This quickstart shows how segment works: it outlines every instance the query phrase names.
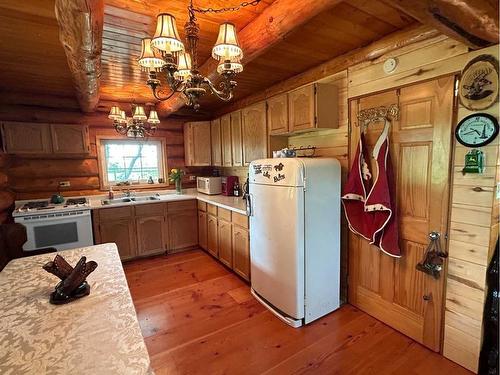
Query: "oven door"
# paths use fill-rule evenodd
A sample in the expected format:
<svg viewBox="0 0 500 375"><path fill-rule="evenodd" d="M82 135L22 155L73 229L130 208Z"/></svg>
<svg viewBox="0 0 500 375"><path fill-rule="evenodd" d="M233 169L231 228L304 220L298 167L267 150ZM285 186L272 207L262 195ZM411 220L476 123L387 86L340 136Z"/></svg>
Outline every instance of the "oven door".
<svg viewBox="0 0 500 375"><path fill-rule="evenodd" d="M74 211L16 217L15 221L24 225L27 230L27 241L22 248L27 251L51 247L61 250L83 247L93 245L93 237L90 212L89 210L81 210L79 211Z"/></svg>

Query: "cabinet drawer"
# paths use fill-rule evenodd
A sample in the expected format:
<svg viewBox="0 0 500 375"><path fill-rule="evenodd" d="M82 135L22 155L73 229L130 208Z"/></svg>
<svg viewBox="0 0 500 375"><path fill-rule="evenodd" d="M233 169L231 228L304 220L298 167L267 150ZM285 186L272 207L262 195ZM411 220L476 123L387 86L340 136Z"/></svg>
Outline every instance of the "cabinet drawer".
<svg viewBox="0 0 500 375"><path fill-rule="evenodd" d="M168 212L178 211L189 210L191 209L196 210L197 208L197 201L195 200L189 200L185 201L171 202L167 203L167 208Z"/></svg>
<svg viewBox="0 0 500 375"><path fill-rule="evenodd" d="M232 222L235 224L247 229L249 228L249 223L248 216L234 212L232 212Z"/></svg>
<svg viewBox="0 0 500 375"><path fill-rule="evenodd" d="M205 212L207 211L207 204L206 202L198 201L198 210Z"/></svg>
<svg viewBox="0 0 500 375"><path fill-rule="evenodd" d="M125 206L127 207L106 208L100 209L99 212L99 217L101 222L104 221L111 221L123 218L128 218L133 216L133 206Z"/></svg>
<svg viewBox="0 0 500 375"><path fill-rule="evenodd" d="M217 216L221 219L225 220L229 222L231 221L231 211L226 209L220 208L219 206Z"/></svg>
<svg viewBox="0 0 500 375"><path fill-rule="evenodd" d="M164 216L164 208L165 208L163 203L152 203L150 204L143 204L135 206L135 214L138 216Z"/></svg>
<svg viewBox="0 0 500 375"><path fill-rule="evenodd" d="M207 204L207 212L212 215L217 216L217 206L211 204Z"/></svg>

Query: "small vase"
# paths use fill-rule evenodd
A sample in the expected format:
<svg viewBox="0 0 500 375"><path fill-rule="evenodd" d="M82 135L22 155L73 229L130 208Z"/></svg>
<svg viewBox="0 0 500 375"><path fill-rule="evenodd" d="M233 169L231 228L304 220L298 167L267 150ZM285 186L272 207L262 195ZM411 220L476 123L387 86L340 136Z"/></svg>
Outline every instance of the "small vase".
<svg viewBox="0 0 500 375"><path fill-rule="evenodd" d="M182 183L181 179L177 179L176 178L175 183L176 194L182 194Z"/></svg>

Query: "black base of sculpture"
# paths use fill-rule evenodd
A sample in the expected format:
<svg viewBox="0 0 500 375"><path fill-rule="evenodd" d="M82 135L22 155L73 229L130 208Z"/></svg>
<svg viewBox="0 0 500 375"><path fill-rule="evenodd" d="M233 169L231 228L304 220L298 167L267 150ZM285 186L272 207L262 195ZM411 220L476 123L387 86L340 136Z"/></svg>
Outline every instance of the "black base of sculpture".
<svg viewBox="0 0 500 375"><path fill-rule="evenodd" d="M85 280L83 283L68 295L64 293L56 287L56 289L50 296L49 302L56 305L65 304L86 296L90 294L90 286Z"/></svg>
<svg viewBox="0 0 500 375"><path fill-rule="evenodd" d="M50 296L49 302L56 305L65 304L86 296L90 294L90 285L85 281L87 276L96 269L97 263L93 261L86 262L86 257L82 256L74 268L67 263L61 255L56 255L53 261L47 262L43 267L46 271L55 275L62 280L56 285L55 290Z"/></svg>

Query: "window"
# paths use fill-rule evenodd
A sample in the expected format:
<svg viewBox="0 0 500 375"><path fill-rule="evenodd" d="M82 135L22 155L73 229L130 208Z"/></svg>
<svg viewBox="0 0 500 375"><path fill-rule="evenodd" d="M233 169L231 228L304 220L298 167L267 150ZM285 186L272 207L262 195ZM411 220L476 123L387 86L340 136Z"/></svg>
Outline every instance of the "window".
<svg viewBox="0 0 500 375"><path fill-rule="evenodd" d="M100 156L103 186L115 185L121 182L129 181L132 184L147 184L150 177L152 177L154 183L158 183L158 179L164 179L163 146L162 141L124 140L119 139L115 140L106 139L100 141Z"/></svg>

